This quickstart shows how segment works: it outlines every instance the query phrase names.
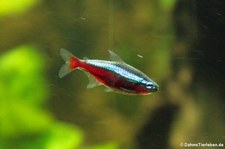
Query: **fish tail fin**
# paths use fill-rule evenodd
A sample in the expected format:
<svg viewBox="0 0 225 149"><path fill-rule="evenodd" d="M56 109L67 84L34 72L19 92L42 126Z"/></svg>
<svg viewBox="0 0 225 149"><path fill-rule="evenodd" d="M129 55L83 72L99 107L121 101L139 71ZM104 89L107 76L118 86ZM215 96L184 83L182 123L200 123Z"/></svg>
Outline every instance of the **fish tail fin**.
<svg viewBox="0 0 225 149"><path fill-rule="evenodd" d="M65 64L63 64L63 65L60 69L58 74L59 78L61 78L65 76L66 75L71 72L78 67L79 67L80 60L71 53L65 49L61 48L63 49L60 49L60 54L65 62Z"/></svg>

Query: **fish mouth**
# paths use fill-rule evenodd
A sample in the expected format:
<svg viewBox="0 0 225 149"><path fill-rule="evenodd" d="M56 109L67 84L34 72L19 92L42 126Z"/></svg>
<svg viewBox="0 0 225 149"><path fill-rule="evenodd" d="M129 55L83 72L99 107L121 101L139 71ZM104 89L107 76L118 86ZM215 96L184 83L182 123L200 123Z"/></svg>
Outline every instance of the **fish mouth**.
<svg viewBox="0 0 225 149"><path fill-rule="evenodd" d="M156 83L153 88L152 87L151 92L155 92L159 91L159 87Z"/></svg>

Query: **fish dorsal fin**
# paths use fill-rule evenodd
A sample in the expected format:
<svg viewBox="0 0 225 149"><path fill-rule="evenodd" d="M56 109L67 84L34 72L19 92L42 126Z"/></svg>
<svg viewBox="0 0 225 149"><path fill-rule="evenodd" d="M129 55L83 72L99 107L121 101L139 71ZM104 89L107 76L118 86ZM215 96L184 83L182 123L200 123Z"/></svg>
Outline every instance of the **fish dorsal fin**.
<svg viewBox="0 0 225 149"><path fill-rule="evenodd" d="M113 61L119 62L123 62L124 64L124 61L116 54L110 50L108 50L108 51L110 55L110 59Z"/></svg>
<svg viewBox="0 0 225 149"><path fill-rule="evenodd" d="M83 72L86 74L89 80L89 85L88 83L87 88L93 88L97 86L100 86L102 84L99 82L92 76L91 75L90 73L84 70Z"/></svg>

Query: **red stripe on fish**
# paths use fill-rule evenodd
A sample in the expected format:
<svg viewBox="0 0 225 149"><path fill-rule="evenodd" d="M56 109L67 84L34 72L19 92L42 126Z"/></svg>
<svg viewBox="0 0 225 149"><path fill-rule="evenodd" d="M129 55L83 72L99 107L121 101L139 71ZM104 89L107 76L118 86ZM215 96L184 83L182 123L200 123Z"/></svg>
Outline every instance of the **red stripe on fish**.
<svg viewBox="0 0 225 149"><path fill-rule="evenodd" d="M72 56L70 59L70 65L69 63L70 69L76 69L76 67L79 67L79 63L80 63L79 59L75 58L77 57Z"/></svg>
<svg viewBox="0 0 225 149"><path fill-rule="evenodd" d="M59 77L61 78L64 76L77 68L81 68L87 74L89 78L89 82L90 82L87 87L90 88L102 84L111 89L112 90L118 91L122 93L133 94L140 94L145 95L154 92L158 91L159 86L152 80L149 77L139 70L129 65L122 61L122 59L117 55L111 51L109 51L111 58L114 61L96 60L80 60L76 57L64 49L60 50L61 55L65 62L65 63L61 68L59 71ZM94 79L91 78L93 77Z"/></svg>

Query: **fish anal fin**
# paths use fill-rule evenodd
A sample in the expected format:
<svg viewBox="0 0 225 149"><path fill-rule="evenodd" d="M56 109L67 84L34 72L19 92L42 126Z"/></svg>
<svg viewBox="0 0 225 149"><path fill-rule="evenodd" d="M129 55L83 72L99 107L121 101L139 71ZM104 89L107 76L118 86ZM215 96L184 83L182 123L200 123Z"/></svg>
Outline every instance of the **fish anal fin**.
<svg viewBox="0 0 225 149"><path fill-rule="evenodd" d="M110 50L108 50L108 51L110 55L110 59L113 61L119 62L123 62L124 64L124 61L116 54Z"/></svg>
<svg viewBox="0 0 225 149"><path fill-rule="evenodd" d="M88 89L92 88L102 85L99 81L94 78L90 73L84 70L84 72L87 76L89 80L89 82L87 86L87 88L90 88Z"/></svg>
<svg viewBox="0 0 225 149"><path fill-rule="evenodd" d="M113 92L113 89L112 89L108 87L106 87L105 90L105 92Z"/></svg>

